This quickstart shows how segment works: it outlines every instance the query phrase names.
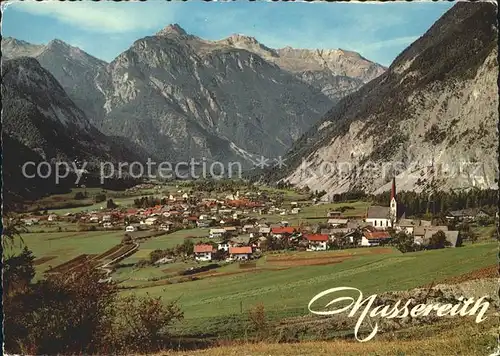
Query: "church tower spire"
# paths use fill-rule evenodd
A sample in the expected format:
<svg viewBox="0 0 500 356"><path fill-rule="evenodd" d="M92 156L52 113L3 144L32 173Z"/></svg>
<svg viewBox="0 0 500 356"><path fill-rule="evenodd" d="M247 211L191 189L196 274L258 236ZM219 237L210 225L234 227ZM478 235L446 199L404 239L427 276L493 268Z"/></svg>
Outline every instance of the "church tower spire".
<svg viewBox="0 0 500 356"><path fill-rule="evenodd" d="M396 198L396 183L395 178L394 176L392 182L391 195L390 199L391 201Z"/></svg>
<svg viewBox="0 0 500 356"><path fill-rule="evenodd" d="M390 216L392 223L396 222L398 214L397 209L396 192L396 186L395 177L393 177L392 184L391 192L390 207Z"/></svg>

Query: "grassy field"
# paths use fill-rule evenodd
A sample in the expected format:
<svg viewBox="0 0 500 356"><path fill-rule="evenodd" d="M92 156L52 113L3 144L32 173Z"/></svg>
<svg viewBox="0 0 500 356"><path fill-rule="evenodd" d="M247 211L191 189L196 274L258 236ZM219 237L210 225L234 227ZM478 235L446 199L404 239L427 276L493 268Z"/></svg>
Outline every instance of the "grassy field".
<svg viewBox="0 0 500 356"><path fill-rule="evenodd" d="M496 226L494 225L490 225L488 226L484 226L472 227L472 232L473 232L478 235L478 240L486 240L491 239L493 235L496 230Z"/></svg>
<svg viewBox="0 0 500 356"><path fill-rule="evenodd" d="M271 223L277 223L283 221L287 221L292 225L296 226L303 222L316 223L322 222L326 223L328 219L327 216L328 211L333 211L345 206L351 207L353 209L346 210L342 215L346 217L365 215L367 209L371 203L359 201L357 202L345 203L332 203L313 205L302 207L300 214L288 214L284 215L276 214L268 214L264 215L252 214L251 215L258 218L264 218ZM315 218L321 218L319 219L313 219Z"/></svg>
<svg viewBox="0 0 500 356"><path fill-rule="evenodd" d="M480 324L476 324L466 319L452 320L425 326L413 327L393 335L377 335L374 339L364 343L345 340L335 340L295 343L291 344L283 343L233 343L203 350L191 351L166 351L156 355L175 356L187 355L200 356L293 356L297 355L306 356L354 355L385 356L432 356L436 355L440 356L459 355L481 356L493 354L497 347L498 326L496 318L491 318Z"/></svg>
<svg viewBox="0 0 500 356"><path fill-rule="evenodd" d="M64 232L34 233L24 234L21 236L24 242L33 253L37 259L49 259L45 262L40 264L36 262L37 279L41 276L43 272L51 266L55 266L69 260L82 254L99 254L121 242L124 234L123 231L95 231L91 232ZM19 251L20 246L17 241L14 246L4 246L4 254L14 253Z"/></svg>
<svg viewBox="0 0 500 356"><path fill-rule="evenodd" d="M259 190L270 193L282 194L285 201L301 201L309 199L307 194L301 194L296 192L296 191L289 189L280 189L264 186L259 186Z"/></svg>
<svg viewBox="0 0 500 356"><path fill-rule="evenodd" d="M106 208L106 201L98 203L94 203L90 200L91 205L78 206L67 208L53 209L49 209L48 212L57 214L62 215L68 213L86 212L95 211ZM122 197L118 198L108 197L114 200L112 201L120 207L129 207L133 206L133 203L137 196L133 196L129 197Z"/></svg>
<svg viewBox="0 0 500 356"><path fill-rule="evenodd" d="M249 308L260 302L276 317L294 316L307 314L307 304L312 297L323 290L337 286L349 286L358 288L366 294L379 293L392 290L403 290L424 285L434 281L438 282L450 276L455 276L496 263L497 244L493 242L470 245L460 248L402 254L394 250L379 253L381 249L358 249L354 251L330 252L321 252L322 257L345 257L341 262L333 260L323 265L309 265L299 262L304 259L318 259L307 252L292 255L296 266L287 259L276 262L272 259L280 256L268 256L259 263L255 271L248 270L243 273L227 273L221 268L219 276L185 283L165 285L128 291L130 293L161 295L167 300L177 299L185 313L185 319L181 327L181 332L224 333L235 327L230 321L239 324Z"/></svg>
<svg viewBox="0 0 500 356"><path fill-rule="evenodd" d="M147 259L152 251L159 249L165 249L174 247L183 243L186 237L193 237L195 243L202 240L209 235L209 229L205 228L195 228L193 229L186 229L177 231L170 234L167 234L149 239L140 243L139 251L121 262L124 264L134 263L142 259Z"/></svg>
<svg viewBox="0 0 500 356"><path fill-rule="evenodd" d="M154 189L142 189L137 191L127 192L121 191L103 190L100 188L73 188L70 193L52 195L33 202L29 204L30 210L38 210L48 208L48 212L57 214L74 213L78 212L98 210L106 207L106 201L98 203L93 202L93 197L97 194L104 193L107 199L113 199L114 203L123 207L128 207L133 205L134 199L143 196L162 196L163 194ZM87 198L79 200L74 199L76 192L87 193ZM164 185L161 191L175 191L178 189L173 185Z"/></svg>
<svg viewBox="0 0 500 356"><path fill-rule="evenodd" d="M178 278L178 272L199 264L194 261L187 263L181 261L156 267L152 266L138 269L131 266L120 268L112 275L122 286L137 287L123 292L144 295L162 296L166 300L177 300L185 314L185 320L176 327L175 331L182 335L202 334L231 335L243 330L247 316L247 311L258 303L263 303L270 319L278 319L308 314L307 305L310 299L319 292L337 286L357 287L366 295L393 290L402 290L425 285L496 264L497 244L491 240L461 247L403 254L391 247L363 248L338 251L269 253L259 259L253 268L241 268L237 262L197 275L198 280L171 284L163 283L173 277ZM123 231L96 232L52 232L23 234L23 239L39 261L36 265L38 278L51 266L55 266L82 254L99 254L119 243L123 236ZM148 258L150 251L172 247L183 242L186 237L195 237L197 241L206 238L209 229L186 229L141 242L139 252L120 262L126 265ZM20 248L16 246L4 249L6 254ZM151 280L158 284L151 288ZM485 234L490 230L482 229Z"/></svg>

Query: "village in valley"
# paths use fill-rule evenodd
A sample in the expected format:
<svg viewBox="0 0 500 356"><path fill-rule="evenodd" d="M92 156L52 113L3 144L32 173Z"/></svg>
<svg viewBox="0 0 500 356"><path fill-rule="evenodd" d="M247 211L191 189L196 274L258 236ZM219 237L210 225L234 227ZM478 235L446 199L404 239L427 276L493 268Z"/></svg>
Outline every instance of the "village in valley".
<svg viewBox="0 0 500 356"><path fill-rule="evenodd" d="M130 197L128 206L118 205L111 198L106 201L105 190L93 197L103 201L95 205L96 209L72 208L67 212L61 209L23 214L22 218L30 238L37 232L44 232L43 226L60 233L64 231L114 232L115 236L122 236L120 243L99 254L81 254L57 266L51 265L46 269L46 273L67 272L91 260L97 267L103 264L119 266L119 262L137 253L144 258L138 260L135 267L143 267L148 264L158 265L171 263L179 259L190 259L198 264L203 262L220 261L226 263L254 260L274 251L303 251L310 252L393 245L396 238L401 236L417 250L461 246L464 235L457 229L450 229L447 223L473 223L477 220L494 218L483 209L468 209L447 212L445 222L437 223L436 219L413 218L407 217L404 205L398 202L395 179L393 179L390 199L385 206L373 205L368 202L329 203L298 193L283 199L283 193L277 194L270 189L261 189L257 187L245 192L232 188L232 193L223 192L212 194L180 185L171 186L169 192L160 184L144 183L126 191ZM140 196L141 192L168 193L163 196L154 195ZM155 249L146 248L154 240ZM170 236L175 235L174 242L168 241ZM40 264L49 264L49 259Z"/></svg>

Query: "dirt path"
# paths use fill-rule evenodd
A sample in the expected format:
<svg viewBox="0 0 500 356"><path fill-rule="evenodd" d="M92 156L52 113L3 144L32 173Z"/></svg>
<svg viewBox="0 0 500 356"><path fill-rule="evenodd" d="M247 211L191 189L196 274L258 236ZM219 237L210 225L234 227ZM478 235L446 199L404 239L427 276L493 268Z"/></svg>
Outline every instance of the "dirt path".
<svg viewBox="0 0 500 356"><path fill-rule="evenodd" d="M139 243L135 242L134 244L134 248L124 253L112 260L97 268L104 270L108 278L101 280L102 281L111 281L112 277L108 276L112 273L112 269L108 267L117 262L118 262L134 253L138 250L139 246Z"/></svg>

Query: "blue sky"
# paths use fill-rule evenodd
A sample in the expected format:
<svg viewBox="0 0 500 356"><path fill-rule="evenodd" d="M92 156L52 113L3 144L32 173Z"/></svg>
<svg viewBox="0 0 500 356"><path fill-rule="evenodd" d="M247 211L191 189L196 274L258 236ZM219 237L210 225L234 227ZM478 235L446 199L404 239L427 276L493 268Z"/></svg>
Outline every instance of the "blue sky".
<svg viewBox="0 0 500 356"><path fill-rule="evenodd" d="M278 48L289 46L300 48L340 48L361 53L364 57L387 66L400 52L420 36L444 13L454 4L447 2L352 3L317 3L249 2L245 1L225 2L206 2L202 1L174 2L155 0L144 2L65 2L51 1L35 2L29 1L10 3L4 10L2 34L34 43L45 43L56 38L78 47L99 58L110 61L139 38L153 34L171 23L177 23L189 33L211 40L221 39L235 33L252 36L269 47Z"/></svg>

